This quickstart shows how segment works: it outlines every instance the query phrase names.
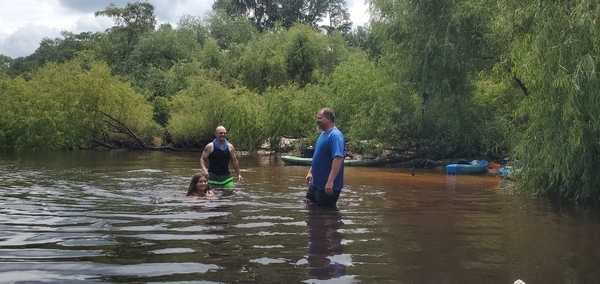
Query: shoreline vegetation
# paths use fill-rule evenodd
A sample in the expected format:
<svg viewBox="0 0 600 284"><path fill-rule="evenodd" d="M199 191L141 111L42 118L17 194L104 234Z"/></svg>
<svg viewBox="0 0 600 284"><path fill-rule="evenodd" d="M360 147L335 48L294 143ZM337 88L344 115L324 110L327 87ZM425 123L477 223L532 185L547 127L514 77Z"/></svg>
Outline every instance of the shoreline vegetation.
<svg viewBox="0 0 600 284"><path fill-rule="evenodd" d="M376 167L388 167L390 166L404 168L434 168L443 165L449 164L459 160L472 160L472 158L460 158L436 160L441 163L438 165L431 165L432 160L425 157L416 157L412 152L412 156L408 153L404 155L396 153L392 150L383 150L381 154L375 154L353 153L355 159L367 159L378 158L382 161ZM239 156L275 156L280 157L285 155L301 157L301 147L303 139L283 138L280 142L279 146L274 149L270 146L268 142L263 144L257 149L250 151L242 150L237 152ZM177 148L169 146L162 146L160 147L150 147L143 149L119 149L122 150L129 150L133 151L138 150L167 151L182 152L188 152L201 153L204 148ZM114 148L98 147L81 150L119 150Z"/></svg>

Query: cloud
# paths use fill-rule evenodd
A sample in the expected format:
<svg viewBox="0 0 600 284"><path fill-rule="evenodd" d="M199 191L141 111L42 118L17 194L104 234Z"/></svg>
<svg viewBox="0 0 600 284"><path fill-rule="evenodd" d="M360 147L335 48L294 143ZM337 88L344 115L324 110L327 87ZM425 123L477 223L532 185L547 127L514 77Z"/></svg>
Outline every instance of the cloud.
<svg viewBox="0 0 600 284"><path fill-rule="evenodd" d="M14 58L31 54L37 49L42 39L46 37L53 39L60 36L60 32L65 30L76 33L87 32L102 32L114 25L113 19L109 17L95 17L94 13L105 9L112 3L121 8L125 7L132 0L96 0L92 1L70 0L46 0L42 2L27 0L22 0L18 2L7 2L0 11L0 53ZM159 24L166 23L175 24L184 14L202 16L212 8L212 1L180 0L150 0L149 3L155 6L155 15Z"/></svg>
<svg viewBox="0 0 600 284"><path fill-rule="evenodd" d="M35 51L39 46L40 43L43 38L49 38L53 39L60 36L60 30L41 25L29 24L16 31L0 42L0 52L12 58L20 57L29 55Z"/></svg>
<svg viewBox="0 0 600 284"><path fill-rule="evenodd" d="M212 7L212 1L181 0L174 1L172 0L153 0L148 2L152 4L156 7L155 14L159 23L169 23L174 24L178 22L179 18L185 15L190 15L204 17L207 11L211 11Z"/></svg>
<svg viewBox="0 0 600 284"><path fill-rule="evenodd" d="M190 0L148 0L148 3L152 4L155 8L154 12L158 22L161 23L176 23L179 17L183 16L185 14L192 15L203 16L206 11L210 11L212 8L212 1L202 0L204 1ZM84 13L93 13L104 10L112 3L120 8L124 8L129 3L133 3L136 1L128 0L96 0L92 1L70 0L59 0L60 5L77 12Z"/></svg>
<svg viewBox="0 0 600 284"><path fill-rule="evenodd" d="M365 2L365 0L348 0L347 2L348 12L350 13L354 28L355 27L360 26L364 26L369 22L368 6Z"/></svg>
<svg viewBox="0 0 600 284"><path fill-rule="evenodd" d="M59 0L58 3L62 6L73 10L78 12L87 13L93 13L104 10L112 3L121 8L126 6L130 2L136 2L129 0L95 0L91 1L73 0Z"/></svg>
<svg viewBox="0 0 600 284"><path fill-rule="evenodd" d="M72 32L76 33L87 32L91 31L94 32L99 32L97 31L103 32L110 28L114 26L114 22L110 18L104 17L96 17L92 15L85 15L78 18L76 23Z"/></svg>

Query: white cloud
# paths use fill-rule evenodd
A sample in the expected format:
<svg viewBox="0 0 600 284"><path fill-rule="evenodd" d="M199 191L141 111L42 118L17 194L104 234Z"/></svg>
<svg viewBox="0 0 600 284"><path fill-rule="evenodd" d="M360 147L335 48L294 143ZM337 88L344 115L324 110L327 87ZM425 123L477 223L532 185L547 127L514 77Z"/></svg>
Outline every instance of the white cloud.
<svg viewBox="0 0 600 284"><path fill-rule="evenodd" d="M42 25L27 24L26 26L20 28L1 41L0 46L0 53L13 57L25 56L31 54L38 48L40 43L43 38L51 38L53 39L60 36L61 30Z"/></svg>
<svg viewBox="0 0 600 284"><path fill-rule="evenodd" d="M55 0L50 1L46 1L24 0L26 1L8 1L3 4L3 8L0 12L0 53L13 57L25 56L30 54L38 48L40 43L43 38L57 38L62 30L72 30L78 17L77 15L70 13L61 7Z"/></svg>
<svg viewBox="0 0 600 284"><path fill-rule="evenodd" d="M92 31L95 32L100 31L104 31L112 27L114 23L111 18L103 17L96 17L91 14L89 15L85 15L78 18L72 31L72 32L77 33Z"/></svg>
<svg viewBox="0 0 600 284"><path fill-rule="evenodd" d="M348 8L348 12L350 13L353 24L353 27L361 26L365 26L369 21L368 6L365 2L365 0L347 0Z"/></svg>

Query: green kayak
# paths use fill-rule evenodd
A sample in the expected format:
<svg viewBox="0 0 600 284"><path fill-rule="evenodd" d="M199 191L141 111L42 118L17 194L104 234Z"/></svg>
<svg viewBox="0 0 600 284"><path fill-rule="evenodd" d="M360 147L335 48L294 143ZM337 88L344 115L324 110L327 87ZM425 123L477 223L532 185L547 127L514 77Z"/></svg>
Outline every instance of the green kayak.
<svg viewBox="0 0 600 284"><path fill-rule="evenodd" d="M377 166L381 164L382 160L379 158L374 158L370 159L348 159L344 160L344 166L353 166L362 167ZM286 165L293 165L310 166L313 158L303 158L295 156L282 156L281 158Z"/></svg>

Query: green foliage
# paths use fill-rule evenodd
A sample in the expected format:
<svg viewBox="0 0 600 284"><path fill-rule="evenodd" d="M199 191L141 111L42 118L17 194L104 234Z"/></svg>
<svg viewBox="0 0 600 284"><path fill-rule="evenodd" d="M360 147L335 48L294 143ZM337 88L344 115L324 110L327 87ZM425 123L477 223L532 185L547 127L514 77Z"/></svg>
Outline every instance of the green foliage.
<svg viewBox="0 0 600 284"><path fill-rule="evenodd" d="M597 120L600 116L600 100L597 94L600 87L598 76L600 49L600 34L596 26L600 19L600 6L594 1L555 1L551 3L510 3L518 6L520 11L526 11L534 17L523 30L527 31L519 45L515 46L508 55L513 65L512 71L527 84L530 96L521 104L518 114L527 120L528 124L521 139L514 150L514 156L519 159L515 166L522 169L521 177L518 181L517 190L538 195L556 195L578 200L598 200L600 196L600 176L596 174L600 168L596 158L600 155L600 124ZM515 21L515 26L522 23Z"/></svg>
<svg viewBox="0 0 600 284"><path fill-rule="evenodd" d="M205 25L203 21L200 17L188 15L184 15L179 18L177 25L179 32L184 34L185 37L195 39L199 45L203 45L205 40L208 38L209 28Z"/></svg>
<svg viewBox="0 0 600 284"><path fill-rule="evenodd" d="M244 89L231 90L216 82L209 80L202 76L197 76L190 79L190 87L174 96L172 100L171 114L172 118L169 123L168 130L174 144L179 147L192 147L199 148L203 146L203 142L214 138L213 133L216 126L223 125L228 129L228 138L241 150L255 150L266 138L257 120L262 111L260 97Z"/></svg>
<svg viewBox="0 0 600 284"><path fill-rule="evenodd" d="M203 76L196 76L189 79L190 86L173 96L171 110L171 119L167 128L175 146L180 147L192 147L199 148L203 146L202 142L212 138L215 127L223 123L223 108L230 98L230 91L217 82L209 80Z"/></svg>
<svg viewBox="0 0 600 284"><path fill-rule="evenodd" d="M305 24L316 27L327 19L329 22L321 27L329 31L337 30L343 32L347 32L351 26L345 0L281 0L267 1L245 0L216 0L213 6L213 11L223 11L235 19L248 17L254 24L257 29L262 32L274 27L279 23L284 27L289 28L298 23Z"/></svg>
<svg viewBox="0 0 600 284"><path fill-rule="evenodd" d="M377 37L383 40L381 45L384 53L380 60L389 73L398 78L400 82L407 82L415 94L428 93L429 100L424 114L420 136L425 140L419 143L430 155L451 157L462 156L481 156L484 152L482 131L485 126L480 110L474 101L474 86L471 78L487 65L494 62L486 60L489 56L484 34L490 31L486 16L493 14L487 7L468 0L450 2L441 0L429 1L400 1L374 0L374 7L379 13L381 23L373 27Z"/></svg>
<svg viewBox="0 0 600 284"><path fill-rule="evenodd" d="M331 100L325 95L322 87L310 85L302 89L294 85L268 89L263 95L265 108L264 113L260 117L260 124L263 125L272 149L278 149L282 138L316 138L317 134L315 119L317 111L324 106L330 105Z"/></svg>
<svg viewBox="0 0 600 284"><path fill-rule="evenodd" d="M199 61L179 61L172 66L169 70L165 72L164 82L163 80L165 91L165 96L170 97L180 91L188 87L189 85L188 80L193 77L204 73L203 67Z"/></svg>
<svg viewBox="0 0 600 284"><path fill-rule="evenodd" d="M332 75L329 84L333 101L333 107L336 112L336 123L345 133L348 141L375 140L387 148L405 147L400 141L413 141L418 126L416 114L418 98L399 85L374 63L369 61L366 54L362 52L354 52L348 60L340 64Z"/></svg>
<svg viewBox="0 0 600 284"><path fill-rule="evenodd" d="M152 137L160 133L158 127L151 120L152 110L144 101L142 97L134 93L128 86L110 75L108 67L101 63L93 63L90 70L83 69L78 61L71 61L61 65L49 64L33 74L31 80L26 82L18 77L4 83L1 110L3 117L2 130L4 147L45 148L64 148L68 149L93 146L95 142L106 143L120 141L119 143L139 143L139 141L131 141L130 135L124 131L125 127L137 134L140 139L151 141Z"/></svg>
<svg viewBox="0 0 600 284"><path fill-rule="evenodd" d="M225 59L225 55L222 53L216 40L210 38L205 44L202 49L199 55L199 59L203 67L207 69L213 68L216 69L220 68L222 64Z"/></svg>
<svg viewBox="0 0 600 284"><path fill-rule="evenodd" d="M241 72L242 80L247 87L262 92L269 87L275 87L289 83L293 83L303 87L309 83L318 83L319 74L329 75L337 65L347 56L348 52L346 45L343 39L338 33L334 33L330 36L325 36L309 26L303 25L297 25L288 30L275 29L270 33L261 35L252 42L248 44L241 60Z"/></svg>
<svg viewBox="0 0 600 284"><path fill-rule="evenodd" d="M143 93L148 92L152 93L150 99L157 96L164 97L169 95L165 82L166 76L166 72L173 67L176 62L185 61L190 61L199 48L195 39L187 36L189 34L184 31L173 30L170 25L163 25L155 32L149 33L145 36L141 37L134 49L124 62L125 70L125 78L130 80L134 86L138 87L138 91Z"/></svg>
<svg viewBox="0 0 600 284"><path fill-rule="evenodd" d="M244 88L233 91L230 91L227 100L221 105L215 107L216 113L222 114L222 121L219 125L224 125L228 130L228 138L233 142L237 149L249 151L255 151L271 134L268 130L264 129L258 121L260 114L264 113L264 108L261 102L261 97L257 94L251 92Z"/></svg>
<svg viewBox="0 0 600 284"><path fill-rule="evenodd" d="M253 24L247 19L233 19L228 15L219 11L211 14L207 21L208 27L210 31L210 37L216 40L220 48L224 50L228 50L237 44L247 44L257 33L257 31Z"/></svg>
<svg viewBox="0 0 600 284"><path fill-rule="evenodd" d="M8 70L8 69L13 61L14 60L10 57L3 54L0 54L0 72L4 73L5 75Z"/></svg>
<svg viewBox="0 0 600 284"><path fill-rule="evenodd" d="M127 3L126 7L120 8L111 3L105 10L96 12L94 16L107 16L113 19L116 26L112 27L108 33L108 36L103 38L100 51L104 55L104 59L108 62L114 73L122 75L126 75L131 68L122 63L126 60L134 49L140 38L155 30L156 20L154 13L154 6L149 3L134 2L136 3Z"/></svg>
<svg viewBox="0 0 600 284"><path fill-rule="evenodd" d="M153 120L158 123L163 127L167 125L170 117L170 110L169 103L167 99L163 97L157 97L154 99L153 108Z"/></svg>
<svg viewBox="0 0 600 284"><path fill-rule="evenodd" d="M286 33L286 44L283 46L284 50L284 56L289 78L296 82L302 86L311 82L312 73L317 67L321 58L320 53L327 48L326 47L324 39L316 34L315 31L309 28L300 26L295 26Z"/></svg>
<svg viewBox="0 0 600 284"><path fill-rule="evenodd" d="M74 58L80 52L94 49L101 36L99 33L83 32L79 34L75 34L64 30L61 34L62 38L59 37L54 39L44 38L35 52L28 56L4 61L7 73L14 77L17 76L23 76L27 78L31 72L41 67L50 62L59 63L63 63Z"/></svg>
<svg viewBox="0 0 600 284"><path fill-rule="evenodd" d="M282 52L282 48L281 43L284 39L282 35L282 31L275 30L271 33L267 34L262 34L256 39L247 45L240 60L240 73L242 82L250 89L255 89L262 93L268 86L276 86L284 84L287 80L287 70L285 64L285 58Z"/></svg>
<svg viewBox="0 0 600 284"><path fill-rule="evenodd" d="M516 87L502 80L498 81L490 74L481 73L476 82L476 90L474 100L483 117L486 127L482 127L482 136L484 148L486 151L486 155L492 159L501 159L508 156L514 145L519 138L518 121L515 116L515 111L524 96Z"/></svg>

